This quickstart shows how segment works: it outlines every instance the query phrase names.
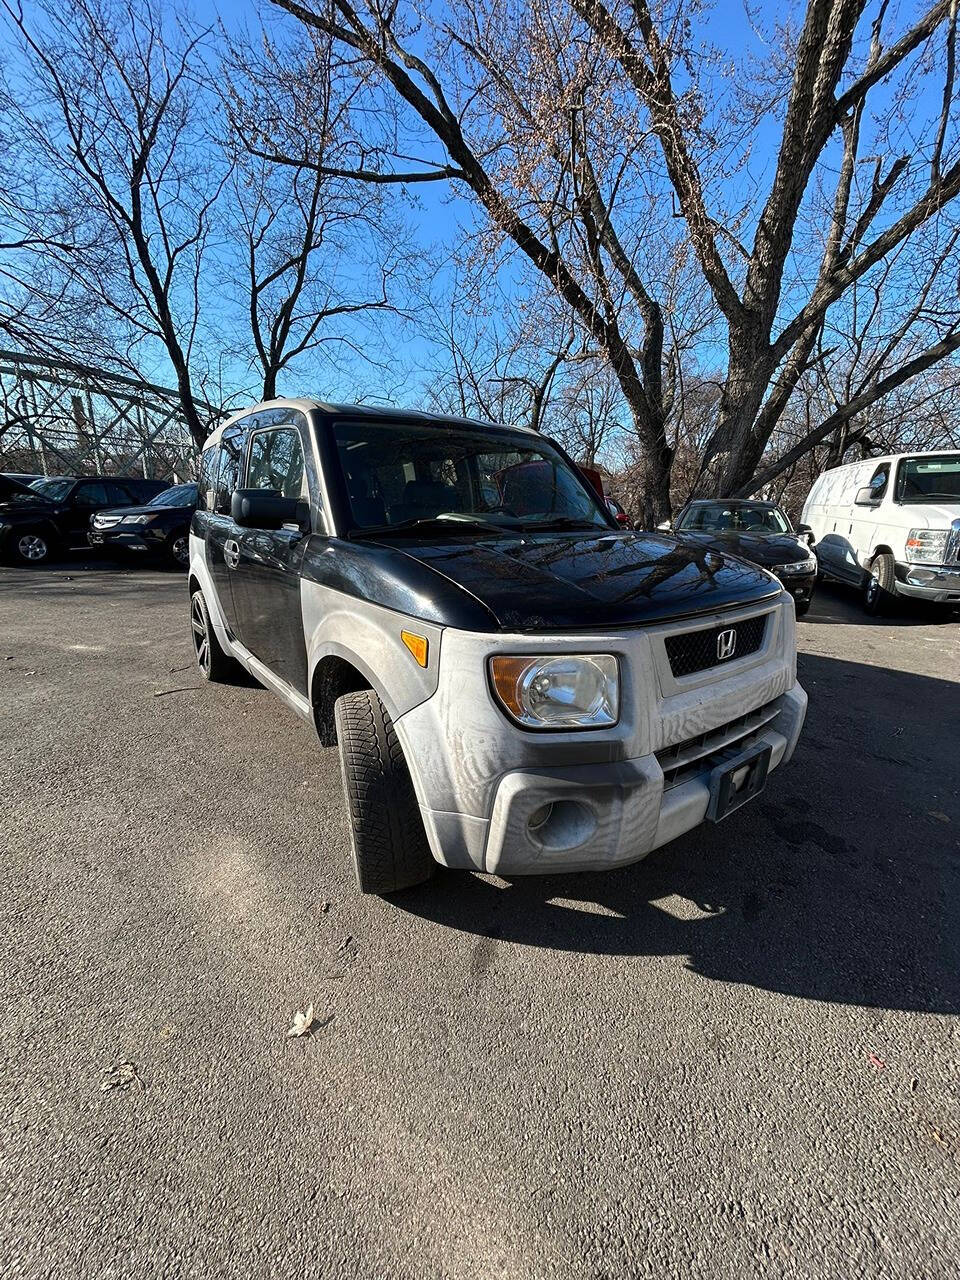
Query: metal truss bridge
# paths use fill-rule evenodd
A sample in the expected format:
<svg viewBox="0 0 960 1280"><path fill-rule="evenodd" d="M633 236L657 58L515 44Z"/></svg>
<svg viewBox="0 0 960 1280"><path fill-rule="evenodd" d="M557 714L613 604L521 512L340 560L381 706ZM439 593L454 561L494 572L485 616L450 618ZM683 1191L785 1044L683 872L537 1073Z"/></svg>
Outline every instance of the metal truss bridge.
<svg viewBox="0 0 960 1280"><path fill-rule="evenodd" d="M181 481L194 478L196 447L181 416L176 391L69 361L0 350L0 470L48 475L93 473L138 475ZM200 405L209 412L211 431L221 416L221 410L209 405Z"/></svg>

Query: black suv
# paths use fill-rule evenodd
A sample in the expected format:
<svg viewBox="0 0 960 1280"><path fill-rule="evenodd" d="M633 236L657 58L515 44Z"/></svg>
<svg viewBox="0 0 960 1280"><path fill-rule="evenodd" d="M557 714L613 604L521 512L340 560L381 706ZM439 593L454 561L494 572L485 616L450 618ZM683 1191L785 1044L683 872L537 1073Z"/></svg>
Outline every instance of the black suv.
<svg viewBox="0 0 960 1280"><path fill-rule="evenodd" d="M7 478L0 479L0 554L23 565L40 565L64 550L89 547L87 536L91 515L106 508L129 507L146 501L169 487L168 482L131 477L65 476L39 480L27 487Z"/></svg>
<svg viewBox="0 0 960 1280"><path fill-rule="evenodd" d="M809 609L817 575L817 561L811 550L812 531L803 524L795 531L783 510L776 503L754 500L725 499L721 500L694 500L682 509L670 528L685 540L705 545L717 551L738 556L775 574L794 600L796 615L802 617Z"/></svg>
<svg viewBox="0 0 960 1280"><path fill-rule="evenodd" d="M159 557L184 568L189 562L189 524L197 503L197 485L192 482L168 487L145 504L132 507L127 506L98 512L91 517L89 539L91 546L124 554Z"/></svg>

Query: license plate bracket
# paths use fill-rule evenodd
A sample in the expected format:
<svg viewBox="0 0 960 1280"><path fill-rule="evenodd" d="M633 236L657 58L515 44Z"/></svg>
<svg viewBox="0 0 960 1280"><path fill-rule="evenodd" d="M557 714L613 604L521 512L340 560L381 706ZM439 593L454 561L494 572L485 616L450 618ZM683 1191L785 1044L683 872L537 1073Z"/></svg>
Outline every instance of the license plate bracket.
<svg viewBox="0 0 960 1280"><path fill-rule="evenodd" d="M706 815L708 820L718 822L759 794L764 788L768 772L772 748L769 743L758 743L715 767L710 774L710 799Z"/></svg>

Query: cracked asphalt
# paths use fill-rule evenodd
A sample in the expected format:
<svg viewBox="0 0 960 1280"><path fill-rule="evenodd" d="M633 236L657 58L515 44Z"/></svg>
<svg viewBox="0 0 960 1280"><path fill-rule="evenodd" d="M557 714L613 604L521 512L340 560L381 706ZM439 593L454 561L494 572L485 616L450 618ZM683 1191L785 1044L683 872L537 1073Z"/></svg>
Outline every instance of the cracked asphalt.
<svg viewBox="0 0 960 1280"><path fill-rule="evenodd" d="M192 668L183 579L157 570L116 570L82 561L41 571L0 570L0 955L2 959L2 1275L13 1277L566 1277L957 1277L960 1247L960 624L925 614L871 622L848 593L824 588L798 631L810 717L794 763L772 775L765 794L720 826L701 829L620 873L513 882L452 872L392 902L357 896L349 870L337 755L260 686L202 687ZM312 1002L322 1026L303 1038L286 1037L294 1014Z"/></svg>

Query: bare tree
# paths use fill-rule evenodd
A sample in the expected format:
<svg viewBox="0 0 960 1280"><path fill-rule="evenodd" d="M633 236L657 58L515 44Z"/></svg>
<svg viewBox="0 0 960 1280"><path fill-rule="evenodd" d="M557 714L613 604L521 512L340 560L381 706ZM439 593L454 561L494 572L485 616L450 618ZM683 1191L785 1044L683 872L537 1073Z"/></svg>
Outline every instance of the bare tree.
<svg viewBox="0 0 960 1280"><path fill-rule="evenodd" d="M393 297L407 281L410 256L405 231L379 189L344 178L339 171L356 139L352 108L357 86L337 60L332 39L318 33L304 53L275 43L263 32L257 45L239 43L221 33L229 52L219 81L224 87L226 111L235 160L231 182L230 223L242 256L242 289L248 300L249 327L265 399L276 397L279 376L299 357L345 346L368 361L379 345L368 324L379 313L400 313Z"/></svg>
<svg viewBox="0 0 960 1280"><path fill-rule="evenodd" d="M550 284L617 379L638 443L644 518L651 521L668 514L674 450L668 433L677 369L663 304L664 259L683 250L676 230L679 214L695 265L725 333L727 359L715 428L707 444L699 487L731 494L751 483L771 436L811 360L828 313L849 290L952 203L960 190L960 152L953 113L956 0L938 0L911 27L887 40L885 0L866 19L867 0L809 0L798 35L787 41L745 131L732 88L713 100L692 56L693 38L680 3L652 14L645 0L575 0L517 11L503 0L457 0L442 19L404 6L332 0L320 7L294 0L272 0L308 27L333 38L382 80L443 149L419 178L452 180L485 210L491 234L506 238ZM716 157L733 153L739 137L741 165L758 126L772 114L782 130L774 175L765 199L729 208L732 170ZM863 389L842 411L851 416L960 347L955 312L934 342ZM939 72L942 106L931 119L923 118L911 93L930 67ZM881 81L894 86L896 101L874 120L867 103ZM377 182L411 179L382 162L372 167ZM868 182L860 181L865 140L873 158ZM667 246L658 260L653 234Z"/></svg>
<svg viewBox="0 0 960 1280"><path fill-rule="evenodd" d="M8 25L20 43L25 69L7 96L8 128L15 128L22 148L56 186L72 235L51 235L48 200L36 204L37 224L21 238L20 249L41 259L63 293L51 288L49 307L57 309L66 293L83 295L94 312L112 325L131 369L163 352L173 369L183 417L198 446L208 433L210 416L198 388L201 269L212 225L212 212L228 175L203 135L205 110L197 83L203 34L186 34L150 0L74 0L69 7L42 0L26 15L21 5L0 0Z"/></svg>

